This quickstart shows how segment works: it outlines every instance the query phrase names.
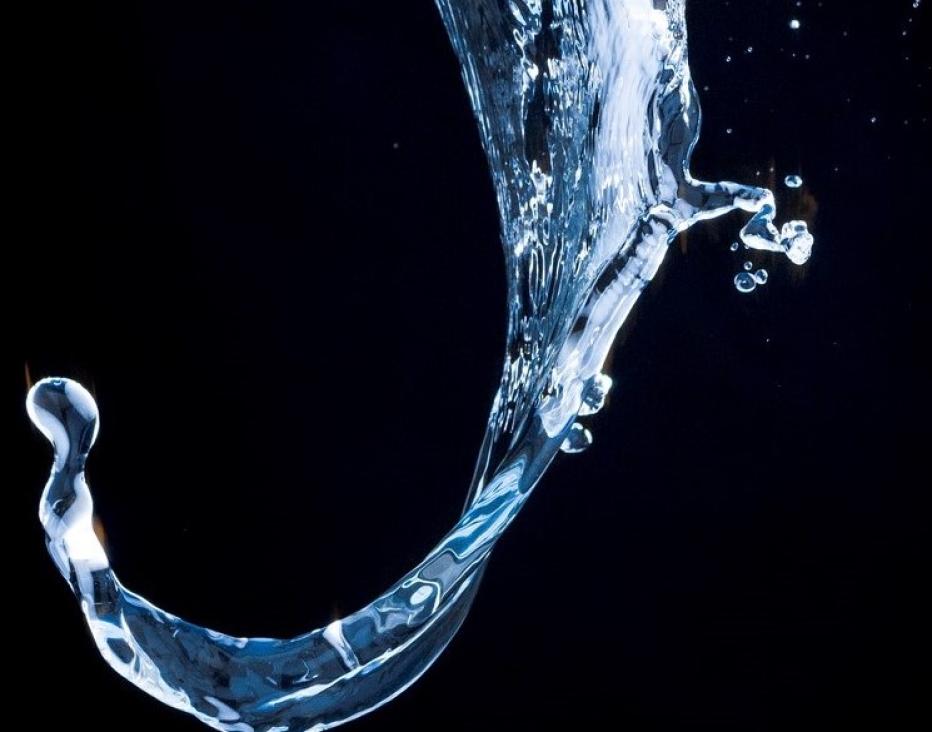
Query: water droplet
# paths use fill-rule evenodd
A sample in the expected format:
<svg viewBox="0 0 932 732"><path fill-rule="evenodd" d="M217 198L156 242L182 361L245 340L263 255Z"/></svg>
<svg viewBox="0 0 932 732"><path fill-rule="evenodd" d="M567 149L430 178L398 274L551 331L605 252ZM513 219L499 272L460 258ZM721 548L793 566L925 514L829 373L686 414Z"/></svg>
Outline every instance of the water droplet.
<svg viewBox="0 0 932 732"><path fill-rule="evenodd" d="M803 184L803 179L798 175L788 175L784 181L785 185L789 188L800 188Z"/></svg>
<svg viewBox="0 0 932 732"><path fill-rule="evenodd" d="M742 293L750 293L756 289L757 283L752 275L747 272L741 272L734 277L734 284L737 290Z"/></svg>
<svg viewBox="0 0 932 732"><path fill-rule="evenodd" d="M789 23L789 27L794 30L798 30L801 26L801 22L797 19L793 18L795 19L791 19Z"/></svg>
<svg viewBox="0 0 932 732"><path fill-rule="evenodd" d="M738 242L737 241L732 243L730 247L730 251L735 252L739 250L740 246Z"/></svg>
<svg viewBox="0 0 932 732"><path fill-rule="evenodd" d="M743 266L745 271L750 271L753 267L753 265L751 261L746 261Z"/></svg>
<svg viewBox="0 0 932 732"><path fill-rule="evenodd" d="M573 424L569 432L565 438L560 448L564 453L571 454L581 453L591 446L593 439L590 431L577 422Z"/></svg>
<svg viewBox="0 0 932 732"><path fill-rule="evenodd" d="M810 257L814 240L805 221L794 220L783 224L780 235L781 245L785 248L787 256L794 264L801 265L808 261Z"/></svg>
<svg viewBox="0 0 932 732"><path fill-rule="evenodd" d="M760 285L765 285L769 278L769 272L765 269L759 269L753 273L753 277L756 283Z"/></svg>
<svg viewBox="0 0 932 732"><path fill-rule="evenodd" d="M596 413L601 410L605 403L607 395L612 386L613 380L608 376L604 374L597 374L591 381L582 393L582 405L578 413L581 416L588 416Z"/></svg>

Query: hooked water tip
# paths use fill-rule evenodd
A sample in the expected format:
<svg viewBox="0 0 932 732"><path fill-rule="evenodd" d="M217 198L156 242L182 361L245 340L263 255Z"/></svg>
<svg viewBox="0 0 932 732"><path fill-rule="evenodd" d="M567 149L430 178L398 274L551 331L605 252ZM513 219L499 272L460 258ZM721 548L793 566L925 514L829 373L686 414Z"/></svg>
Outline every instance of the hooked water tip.
<svg viewBox="0 0 932 732"><path fill-rule="evenodd" d="M96 439L99 426L99 417L96 403L88 391L78 382L64 378L45 378L34 384L27 393L26 410L32 422L52 444L56 454L56 467L60 468L68 458L74 456L81 457L86 456Z"/></svg>

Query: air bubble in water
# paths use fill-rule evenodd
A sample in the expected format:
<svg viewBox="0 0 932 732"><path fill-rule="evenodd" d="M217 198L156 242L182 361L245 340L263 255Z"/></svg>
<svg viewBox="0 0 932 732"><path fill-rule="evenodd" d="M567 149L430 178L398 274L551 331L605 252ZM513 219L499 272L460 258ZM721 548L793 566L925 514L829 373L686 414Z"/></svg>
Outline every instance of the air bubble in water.
<svg viewBox="0 0 932 732"><path fill-rule="evenodd" d="M784 182L787 187L795 189L800 188L803 184L803 180L801 176L795 175L790 175L785 178Z"/></svg>
<svg viewBox="0 0 932 732"><path fill-rule="evenodd" d="M757 284L762 285L766 284L769 278L769 272L765 269L759 269L753 273L753 277Z"/></svg>

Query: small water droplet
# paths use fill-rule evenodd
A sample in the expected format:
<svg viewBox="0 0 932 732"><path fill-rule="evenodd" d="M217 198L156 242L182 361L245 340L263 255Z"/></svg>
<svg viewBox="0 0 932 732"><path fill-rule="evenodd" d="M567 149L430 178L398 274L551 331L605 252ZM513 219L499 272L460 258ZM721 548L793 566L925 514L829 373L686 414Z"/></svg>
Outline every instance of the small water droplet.
<svg viewBox="0 0 932 732"><path fill-rule="evenodd" d="M571 427L560 448L562 452L569 454L581 453L591 446L593 439L590 431L577 422Z"/></svg>
<svg viewBox="0 0 932 732"><path fill-rule="evenodd" d="M769 278L769 272L765 269L759 269L753 273L753 277L756 283L760 285L765 285Z"/></svg>
<svg viewBox="0 0 932 732"><path fill-rule="evenodd" d="M746 261L743 266L745 271L750 271L753 267L753 265L751 261Z"/></svg>
<svg viewBox="0 0 932 732"><path fill-rule="evenodd" d="M801 21L795 18L790 20L789 25L790 29L796 30L800 29L801 25Z"/></svg>
<svg viewBox="0 0 932 732"><path fill-rule="evenodd" d="M800 265L805 263L810 258L814 239L809 232L806 222L798 220L794 220L784 224L780 233L781 244L784 248L789 259L795 264Z"/></svg>
<svg viewBox="0 0 932 732"><path fill-rule="evenodd" d="M789 188L800 188L803 184L803 179L798 175L788 175L784 181L785 185Z"/></svg>
<svg viewBox="0 0 932 732"><path fill-rule="evenodd" d="M757 283L752 275L747 272L741 272L735 276L734 281L735 288L742 293L750 293L756 289Z"/></svg>
<svg viewBox="0 0 932 732"><path fill-rule="evenodd" d="M736 241L731 244L730 249L733 253L734 252L738 251L740 247L739 243Z"/></svg>

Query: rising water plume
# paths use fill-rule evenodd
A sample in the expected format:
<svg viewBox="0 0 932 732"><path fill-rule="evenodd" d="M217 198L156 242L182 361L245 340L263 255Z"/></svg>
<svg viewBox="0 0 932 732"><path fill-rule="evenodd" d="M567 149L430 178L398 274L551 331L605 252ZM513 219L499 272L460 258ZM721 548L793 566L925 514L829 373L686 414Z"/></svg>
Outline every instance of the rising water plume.
<svg viewBox="0 0 932 732"><path fill-rule="evenodd" d="M492 550L558 452L580 452L592 439L582 420L601 409L612 382L602 369L615 337L645 286L655 275L673 238L696 222L739 209L752 215L740 235L746 247L780 253L799 265L808 259L813 241L804 223L792 221L776 229L774 197L769 190L734 183L698 181L687 168L699 132L700 111L688 64L683 0L436 0L462 70L492 174L500 212L508 282L508 329L504 365L462 517L423 561L367 606L324 627L291 639L237 638L197 626L162 610L120 585L93 527L92 499L84 476L85 461L98 433L98 407L82 385L66 379L43 379L28 392L27 413L55 448L54 464L39 507L50 554L77 597L101 655L121 675L147 693L219 730L250 732L298 732L327 729L367 713L401 693L431 665L463 623Z"/></svg>

